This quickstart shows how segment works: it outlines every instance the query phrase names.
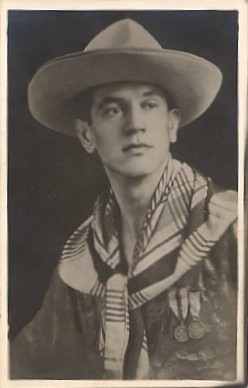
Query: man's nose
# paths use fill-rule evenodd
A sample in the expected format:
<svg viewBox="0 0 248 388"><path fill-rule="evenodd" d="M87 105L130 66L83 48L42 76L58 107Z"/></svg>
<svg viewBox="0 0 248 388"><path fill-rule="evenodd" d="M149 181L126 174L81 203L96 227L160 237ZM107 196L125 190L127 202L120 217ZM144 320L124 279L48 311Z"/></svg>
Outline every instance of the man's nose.
<svg viewBox="0 0 248 388"><path fill-rule="evenodd" d="M131 106L128 110L127 114L127 118L125 124L125 132L129 134L130 134L142 131L140 132L145 132L144 117L144 111L143 113L141 107L137 106Z"/></svg>

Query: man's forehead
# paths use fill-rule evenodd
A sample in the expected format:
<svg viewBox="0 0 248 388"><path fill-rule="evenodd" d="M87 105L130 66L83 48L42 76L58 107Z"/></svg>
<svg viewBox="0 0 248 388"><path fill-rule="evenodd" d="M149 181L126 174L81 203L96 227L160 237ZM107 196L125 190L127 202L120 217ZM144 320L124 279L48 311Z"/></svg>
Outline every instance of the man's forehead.
<svg viewBox="0 0 248 388"><path fill-rule="evenodd" d="M115 83L97 86L94 90L93 95L93 102L99 102L106 98L124 98L130 95L137 97L141 97L145 96L156 95L156 94L166 99L164 91L158 87L147 83L122 82L120 83Z"/></svg>

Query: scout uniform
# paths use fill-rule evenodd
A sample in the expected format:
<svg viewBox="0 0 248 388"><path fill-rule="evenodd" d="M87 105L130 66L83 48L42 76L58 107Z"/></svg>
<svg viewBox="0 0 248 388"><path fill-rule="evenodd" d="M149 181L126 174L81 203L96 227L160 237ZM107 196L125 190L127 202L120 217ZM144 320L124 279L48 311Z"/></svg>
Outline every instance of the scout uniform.
<svg viewBox="0 0 248 388"><path fill-rule="evenodd" d="M22 377L31 372L33 378L101 379L106 378L132 378L235 379L236 313L236 281L232 266L235 267L235 243L229 218L223 219L219 231L211 230L211 199L217 193L224 202L227 192L221 192L212 182L184 163L171 159L156 189L135 247L132 267L128 270L122 255L118 232L118 206L111 191L100 196L95 204L93 215L74 232L65 245L58 268L53 278L41 309L15 342L13 353L13 361L18 353L23 358L13 362L13 374Z"/></svg>

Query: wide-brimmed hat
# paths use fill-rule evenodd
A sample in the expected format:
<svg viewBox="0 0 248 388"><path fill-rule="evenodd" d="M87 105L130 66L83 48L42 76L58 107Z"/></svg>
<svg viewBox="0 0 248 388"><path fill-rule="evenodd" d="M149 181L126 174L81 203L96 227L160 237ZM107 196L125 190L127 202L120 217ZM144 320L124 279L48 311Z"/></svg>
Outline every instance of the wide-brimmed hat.
<svg viewBox="0 0 248 388"><path fill-rule="evenodd" d="M176 107L180 110L181 118L180 126L190 123L204 112L210 105L214 99L221 85L222 77L220 69L211 62L190 53L162 48L156 39L138 23L130 19L125 19L114 23L101 32L87 45L83 51L56 58L50 61L40 68L31 80L28 89L28 100L30 110L34 118L47 127L65 134L74 135L73 123L76 112L75 107L78 96L87 89L101 85L117 82L136 82L154 85L163 89L172 99Z"/></svg>

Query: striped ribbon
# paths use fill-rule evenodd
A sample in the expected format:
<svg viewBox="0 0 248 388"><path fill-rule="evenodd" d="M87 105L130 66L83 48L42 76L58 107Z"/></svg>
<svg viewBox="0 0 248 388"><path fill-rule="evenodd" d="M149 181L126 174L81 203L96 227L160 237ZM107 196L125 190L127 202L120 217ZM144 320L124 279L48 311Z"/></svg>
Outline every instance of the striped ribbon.
<svg viewBox="0 0 248 388"><path fill-rule="evenodd" d="M104 366L106 378L119 379L123 378L123 361L128 342L129 329L128 324L128 298L126 285L127 283L127 277L120 274L115 274L107 281L105 299L105 339Z"/></svg>

